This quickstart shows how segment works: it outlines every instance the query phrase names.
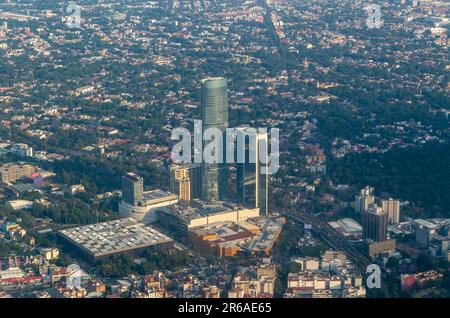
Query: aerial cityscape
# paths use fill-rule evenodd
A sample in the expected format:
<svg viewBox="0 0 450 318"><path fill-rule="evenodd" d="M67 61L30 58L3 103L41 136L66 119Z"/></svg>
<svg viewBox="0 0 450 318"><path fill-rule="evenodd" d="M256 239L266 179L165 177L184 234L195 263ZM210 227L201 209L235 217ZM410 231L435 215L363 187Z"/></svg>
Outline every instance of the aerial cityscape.
<svg viewBox="0 0 450 318"><path fill-rule="evenodd" d="M84 0L4 0L0 6L0 298L221 298L225 299L320 298L450 298L450 2L445 0ZM259 312L270 311L270 307L253 309Z"/></svg>

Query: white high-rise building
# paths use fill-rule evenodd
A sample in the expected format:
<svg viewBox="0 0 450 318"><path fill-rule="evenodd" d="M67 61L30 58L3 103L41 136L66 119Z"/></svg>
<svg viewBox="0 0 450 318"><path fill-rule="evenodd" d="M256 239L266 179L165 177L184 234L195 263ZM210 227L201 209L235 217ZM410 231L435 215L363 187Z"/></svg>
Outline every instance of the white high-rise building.
<svg viewBox="0 0 450 318"><path fill-rule="evenodd" d="M359 195L355 196L355 211L358 212L362 212L366 211L369 207L369 206L374 204L375 202L375 198L373 194L374 188L372 187L367 186L361 190Z"/></svg>
<svg viewBox="0 0 450 318"><path fill-rule="evenodd" d="M244 205L249 207L260 208L260 212L264 215L268 215L268 174L262 171L268 172L268 134L266 133L253 131L248 128L237 128L237 142L238 158L240 153L242 158L237 164L237 174L236 179L237 186L236 188L238 201ZM246 142L246 136L249 136L249 143Z"/></svg>
<svg viewBox="0 0 450 318"><path fill-rule="evenodd" d="M388 220L389 224L398 224L400 221L400 201L398 200L390 199L388 200L382 200L382 208L384 212L388 214Z"/></svg>

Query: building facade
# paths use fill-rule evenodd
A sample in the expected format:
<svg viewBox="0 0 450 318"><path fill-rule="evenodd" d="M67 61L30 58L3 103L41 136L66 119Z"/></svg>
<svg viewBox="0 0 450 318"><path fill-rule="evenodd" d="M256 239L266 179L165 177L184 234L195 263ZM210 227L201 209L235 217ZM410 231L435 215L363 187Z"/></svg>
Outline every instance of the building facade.
<svg viewBox="0 0 450 318"><path fill-rule="evenodd" d="M28 164L20 164L9 163L2 165L0 168L0 177L2 182L12 182L24 177L31 177L31 175L37 171L36 167L33 166Z"/></svg>
<svg viewBox="0 0 450 318"><path fill-rule="evenodd" d="M227 82L225 78L221 77L212 77L202 80L200 92L201 114L203 132L209 128L219 128L225 136L225 130L228 126L228 101ZM202 163L202 198L206 201L218 201L227 197L228 181L227 167L224 159L222 163ZM223 151L223 156L226 154Z"/></svg>
<svg viewBox="0 0 450 318"><path fill-rule="evenodd" d="M265 166L265 171L268 171L268 137L267 133L249 132L247 128L237 130L237 136L238 142L237 149L243 146L242 155L246 157L237 162L236 187L237 201L247 207L253 207L260 208L260 212L266 216L268 213L268 174L261 171ZM239 140L244 140L240 145ZM248 143L247 136L249 137Z"/></svg>
<svg viewBox="0 0 450 318"><path fill-rule="evenodd" d="M360 194L355 197L355 211L357 212L361 212L361 213L365 211L369 208L369 206L375 203L375 198L373 194L374 188L368 186L366 187L360 191Z"/></svg>
<svg viewBox="0 0 450 318"><path fill-rule="evenodd" d="M119 204L119 215L124 218L129 217L142 222L146 224L153 223L157 221L157 216L156 209L162 207L177 204L179 201L177 195L157 189L153 190L143 192L143 198L138 205L132 205L127 202L122 200Z"/></svg>
<svg viewBox="0 0 450 318"><path fill-rule="evenodd" d="M377 206L371 205L369 209L363 212L362 221L363 219L363 238L372 240L378 242L382 242L387 240L387 235L388 217L387 213L383 212L382 208Z"/></svg>
<svg viewBox="0 0 450 318"><path fill-rule="evenodd" d="M179 196L179 200L184 202L188 202L192 199L196 199L201 198L202 194L201 174L202 172L200 164L196 164L178 165L175 164L170 166L170 192L175 194Z"/></svg>
<svg viewBox="0 0 450 318"><path fill-rule="evenodd" d="M143 200L143 178L133 173L128 173L122 177L122 201L134 206L138 206Z"/></svg>
<svg viewBox="0 0 450 318"><path fill-rule="evenodd" d="M382 208L384 212L388 214L388 220L389 224L398 224L400 221L400 201L398 200L388 199L390 200L382 200Z"/></svg>

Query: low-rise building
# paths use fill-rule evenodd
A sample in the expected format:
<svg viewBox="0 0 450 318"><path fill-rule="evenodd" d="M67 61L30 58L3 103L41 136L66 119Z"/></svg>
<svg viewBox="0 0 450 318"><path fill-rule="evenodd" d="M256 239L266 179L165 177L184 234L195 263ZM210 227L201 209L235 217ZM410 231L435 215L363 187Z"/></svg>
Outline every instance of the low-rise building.
<svg viewBox="0 0 450 318"><path fill-rule="evenodd" d="M37 168L31 165L27 164L26 164L7 163L0 166L0 180L3 182L12 182L24 177L31 177L31 175L37 171Z"/></svg>
<svg viewBox="0 0 450 318"><path fill-rule="evenodd" d="M60 252L58 248L43 248L41 251L41 255L43 255L46 260L51 260L58 259L59 257Z"/></svg>
<svg viewBox="0 0 450 318"><path fill-rule="evenodd" d="M157 208L157 213L158 222L165 227L180 236L187 238L189 229L220 222L236 222L245 221L250 218L259 217L259 208L245 208L239 205L229 202L218 202L209 204L198 200L192 200L189 206L178 204Z"/></svg>
<svg viewBox="0 0 450 318"><path fill-rule="evenodd" d="M61 230L57 233L67 242L78 249L83 255L87 256L90 260L95 261L100 258L116 254L125 253L142 249L150 246L164 244L174 242L171 238L161 233L152 227L138 222L133 217L105 222Z"/></svg>
<svg viewBox="0 0 450 318"><path fill-rule="evenodd" d="M276 270L275 265L267 264L266 265L262 265L257 268L241 268L233 279L231 288L228 293L228 298L269 298L273 297L276 277Z"/></svg>
<svg viewBox="0 0 450 318"><path fill-rule="evenodd" d="M119 213L121 217L131 217L146 224L153 223L157 221L157 209L163 207L173 205L178 203L178 196L174 194L160 190L153 190L149 191L144 191L142 200L136 205L131 204L123 199L119 204Z"/></svg>

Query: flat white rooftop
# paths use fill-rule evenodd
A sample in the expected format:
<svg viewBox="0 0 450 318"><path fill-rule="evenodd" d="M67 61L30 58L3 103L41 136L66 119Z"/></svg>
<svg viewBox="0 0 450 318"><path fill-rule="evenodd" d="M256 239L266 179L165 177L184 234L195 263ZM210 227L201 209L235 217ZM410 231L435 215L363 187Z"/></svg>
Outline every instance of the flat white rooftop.
<svg viewBox="0 0 450 318"><path fill-rule="evenodd" d="M59 234L81 249L94 257L100 257L147 247L160 244L172 242L172 239L156 230L152 227L139 222L131 218L126 218L117 220L60 230Z"/></svg>

